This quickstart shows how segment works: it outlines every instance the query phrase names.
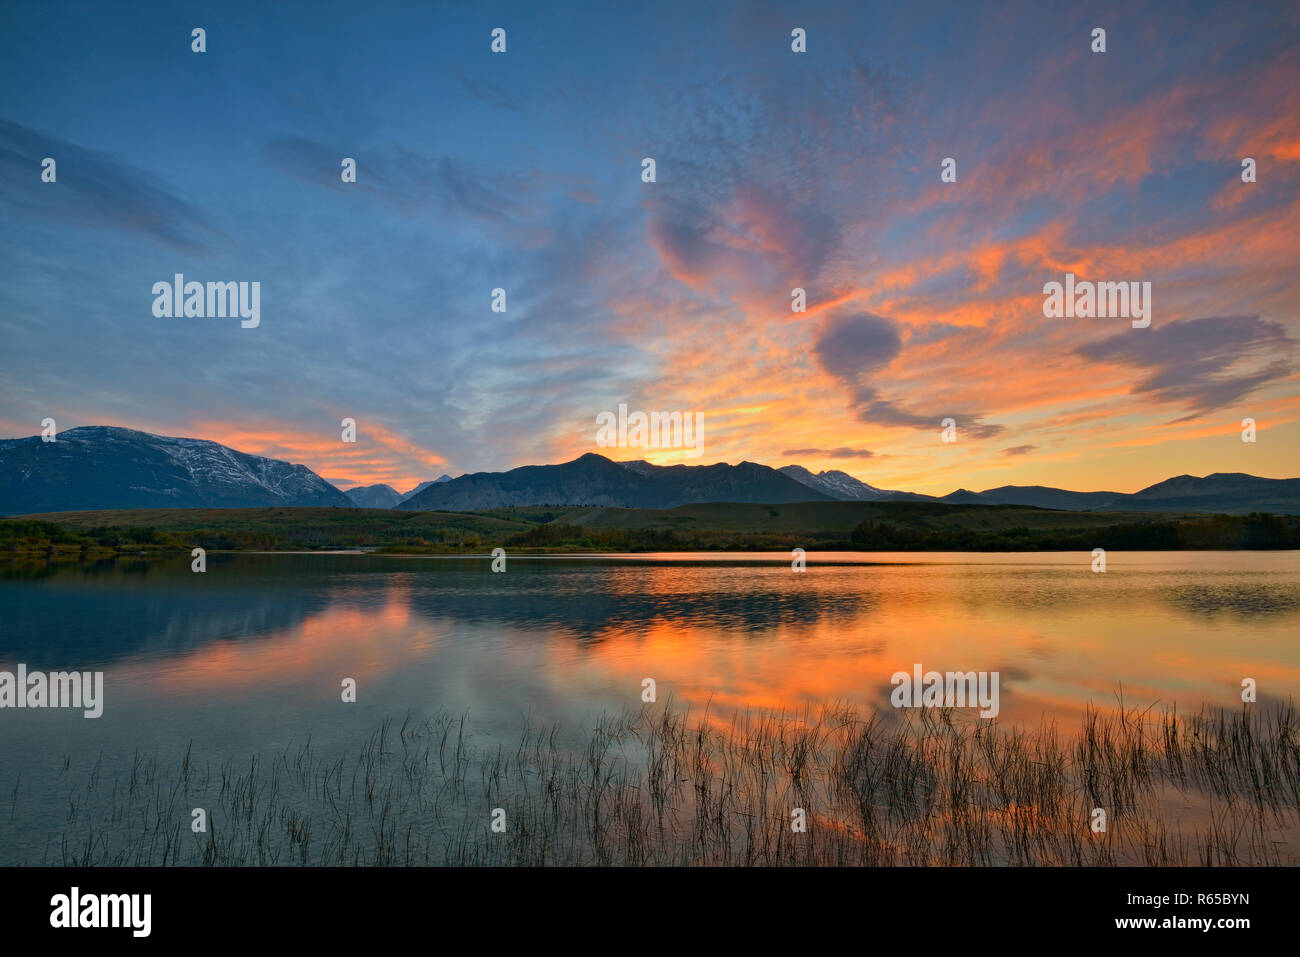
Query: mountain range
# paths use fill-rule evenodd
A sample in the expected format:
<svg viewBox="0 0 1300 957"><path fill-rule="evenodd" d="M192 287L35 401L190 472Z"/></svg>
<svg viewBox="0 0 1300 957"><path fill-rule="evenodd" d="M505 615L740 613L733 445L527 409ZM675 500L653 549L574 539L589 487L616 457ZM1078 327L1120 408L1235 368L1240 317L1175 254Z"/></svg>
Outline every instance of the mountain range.
<svg viewBox="0 0 1300 957"><path fill-rule="evenodd" d="M0 515L79 510L181 507L316 506L351 507L350 499L307 467L236 451L212 441L169 437L116 427L92 426L61 431L49 443L39 436L0 441Z"/></svg>
<svg viewBox="0 0 1300 957"><path fill-rule="evenodd" d="M707 466L656 466L644 461L615 462L590 452L567 464L544 466L528 466L498 473L474 473L440 484L402 502L398 509L469 511L515 505L589 505L619 507L666 508L705 502L777 503L827 500L889 502L915 501L957 504L1014 505L1073 511L1169 511L1244 514L1255 511L1300 515L1300 479L1267 479L1240 473L1215 473L1204 478L1186 475L1169 479L1135 493L1071 491L1041 486L1004 486L979 492L960 489L941 497L874 487L841 471L812 472L794 464L775 469L745 461L735 467L724 463Z"/></svg>
<svg viewBox="0 0 1300 957"><path fill-rule="evenodd" d="M1270 479L1242 473L1213 473L1204 477L1183 475L1168 479L1135 493L1099 492L1076 492L1041 486L1005 486L980 492L961 489L933 500L955 504L1012 504L1071 511L1170 511L1245 514L1252 512L1271 512L1277 514L1300 514L1300 478Z"/></svg>
<svg viewBox="0 0 1300 957"><path fill-rule="evenodd" d="M38 436L0 441L0 515L100 509L189 507L331 506L411 510L469 511L531 505L577 505L655 509L710 502L777 504L811 501L924 501L957 504L1019 505L1071 511L1153 511L1300 514L1300 478L1268 479L1241 473L1216 473L1203 477L1180 475L1134 493L1071 491L1041 486L1005 486L978 492L960 489L941 497L877 488L841 471L812 472L795 464L776 469L756 463L658 466L644 461L616 462L592 452L558 465L525 466L502 472L481 472L426 481L402 494L388 485L362 486L343 492L305 466L241 452L207 440L160 436L124 428L93 426L61 431L51 443Z"/></svg>
<svg viewBox="0 0 1300 957"><path fill-rule="evenodd" d="M910 495L910 493L882 490L861 481L841 471L835 470L824 471L815 474L803 467L796 465L788 465L777 470L804 485L822 492L834 499L850 501L869 501L880 500L889 496Z"/></svg>
<svg viewBox="0 0 1300 957"><path fill-rule="evenodd" d="M528 505L583 505L617 507L662 508L705 502L737 502L775 504L802 501L828 500L832 498L769 467L746 461L734 466L724 463L705 466L656 466L643 461L617 463L591 452L567 463L541 466L525 466L499 473L481 472L461 476L446 483L434 484L396 507L405 510L471 510Z"/></svg>
<svg viewBox="0 0 1300 957"><path fill-rule="evenodd" d="M402 494L386 483L352 488L344 491L353 504L362 508L395 509L398 505L432 485L453 480L450 475L443 474L437 479L420 483L414 488Z"/></svg>

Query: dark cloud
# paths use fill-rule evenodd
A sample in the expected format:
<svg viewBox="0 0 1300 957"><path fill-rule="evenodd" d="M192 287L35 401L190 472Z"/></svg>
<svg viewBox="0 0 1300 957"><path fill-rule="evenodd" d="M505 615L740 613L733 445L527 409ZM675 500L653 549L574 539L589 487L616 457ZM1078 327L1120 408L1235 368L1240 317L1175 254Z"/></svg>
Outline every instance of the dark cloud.
<svg viewBox="0 0 1300 957"><path fill-rule="evenodd" d="M847 447L839 447L833 449L813 448L791 449L786 450L780 454L787 457L800 456L816 456L835 459L846 459L869 458L875 457L875 453L870 450Z"/></svg>
<svg viewBox="0 0 1300 957"><path fill-rule="evenodd" d="M1021 456L1037 449L1037 446L1027 444L1006 448L1000 451L1004 457Z"/></svg>
<svg viewBox="0 0 1300 957"><path fill-rule="evenodd" d="M976 438L990 438L1003 432L1002 426L982 422L983 413L961 413L951 410L920 413L882 397L871 379L902 353L902 340L899 325L893 320L867 313L853 313L828 321L814 347L814 355L823 369L850 388L857 418L864 423L938 430L942 418L953 417L962 431Z"/></svg>
<svg viewBox="0 0 1300 957"><path fill-rule="evenodd" d="M862 378L883 368L900 354L902 342L898 324L888 319L867 313L856 313L827 322L814 348L815 356L824 370L848 383L861 384Z"/></svg>
<svg viewBox="0 0 1300 957"><path fill-rule="evenodd" d="M751 287L787 289L793 284L814 282L840 243L841 227L835 214L785 188L776 189L751 186L736 187L723 209L699 194L654 201L647 224L652 243L675 277L689 281L724 278Z"/></svg>
<svg viewBox="0 0 1300 957"><path fill-rule="evenodd" d="M669 201L659 206L649 222L650 238L671 272L679 278L689 280L706 277L715 271L719 264L730 256L729 251L711 238L717 225L710 217L707 210L686 203Z"/></svg>
<svg viewBox="0 0 1300 957"><path fill-rule="evenodd" d="M1106 339L1079 347L1075 352L1086 358L1115 362L1146 371L1146 375L1132 386L1131 391L1189 409L1189 419L1233 404L1269 382L1289 375L1292 367L1289 357L1296 345L1280 324L1260 319L1258 315L1213 316L1179 321L1145 330L1129 330Z"/></svg>
<svg viewBox="0 0 1300 957"><path fill-rule="evenodd" d="M43 218L79 226L104 227L142 234L172 248L192 253L207 251L212 241L225 238L221 231L205 222L197 209L164 189L154 175L126 164L106 153L87 149L0 118L0 203ZM48 184L41 181L42 160L48 156L56 161L57 182Z"/></svg>

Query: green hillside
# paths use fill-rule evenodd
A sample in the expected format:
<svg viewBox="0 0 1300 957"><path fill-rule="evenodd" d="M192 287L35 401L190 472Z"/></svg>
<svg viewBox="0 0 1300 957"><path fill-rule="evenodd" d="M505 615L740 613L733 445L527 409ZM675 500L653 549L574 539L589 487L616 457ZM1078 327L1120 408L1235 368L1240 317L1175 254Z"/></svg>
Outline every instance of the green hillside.
<svg viewBox="0 0 1300 957"><path fill-rule="evenodd" d="M698 531L730 532L751 534L786 533L842 536L864 520L883 521L913 528L977 530L1000 530L1018 527L1064 529L1088 529L1128 523L1148 524L1154 522L1205 517L1188 513L1110 512L1105 513L1061 511L1010 505L957 505L923 502L840 502L836 501L769 505L738 503L716 503L689 505L663 510L602 508L580 509L562 521L593 529L669 529L683 532Z"/></svg>
<svg viewBox="0 0 1300 957"><path fill-rule="evenodd" d="M24 543L26 551L42 548L128 551L202 546L209 549L278 550L366 547L410 548L414 550L478 548L534 527L542 518L522 510L517 517L463 513L330 508L285 508L229 509L151 509L50 513L0 520L0 547Z"/></svg>
<svg viewBox="0 0 1300 957"><path fill-rule="evenodd" d="M397 552L457 552L501 546L518 550L563 551L603 550L622 551L725 549L1008 550L1235 548L1300 547L1300 517L1058 511L1027 507L904 502L894 503L812 502L774 505L714 503L660 510L577 507L506 508L481 512L438 512L329 508L163 509L69 512L0 519L0 554L95 555L120 552L172 552L199 546L215 550L298 550L360 548Z"/></svg>

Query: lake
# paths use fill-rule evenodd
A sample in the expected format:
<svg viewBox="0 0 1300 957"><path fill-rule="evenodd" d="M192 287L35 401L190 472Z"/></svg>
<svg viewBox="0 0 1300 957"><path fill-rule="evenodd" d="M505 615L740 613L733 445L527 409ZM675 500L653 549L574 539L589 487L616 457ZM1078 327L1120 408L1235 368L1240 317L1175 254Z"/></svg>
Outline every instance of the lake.
<svg viewBox="0 0 1300 957"><path fill-rule="evenodd" d="M580 754L593 730L620 712L642 710L643 680L653 678L658 707L682 710L724 732L749 715L805 713L828 702L890 717L891 674L913 670L999 673L1000 726L1075 733L1088 706L1196 712L1206 705L1241 711L1242 680L1255 679L1259 708L1275 707L1300 693L1300 552L1110 552L1105 573L1093 573L1088 553L811 553L806 572L793 572L788 554L509 557L505 573L492 573L489 558L347 554L209 554L206 574L191 573L188 559L108 561L80 566L0 565L0 669L104 671L103 716L89 721L73 710L0 709L0 863L58 861L60 841L104 798L86 781L127 780L147 757L158 779L189 751L212 767L290 751L308 739L323 763L362 748L386 718L409 723L451 715L471 729L477 755L515 749L525 726L550 727L554 744ZM104 845L126 839L130 807L118 807ZM356 681L356 703L342 701L341 682Z"/></svg>

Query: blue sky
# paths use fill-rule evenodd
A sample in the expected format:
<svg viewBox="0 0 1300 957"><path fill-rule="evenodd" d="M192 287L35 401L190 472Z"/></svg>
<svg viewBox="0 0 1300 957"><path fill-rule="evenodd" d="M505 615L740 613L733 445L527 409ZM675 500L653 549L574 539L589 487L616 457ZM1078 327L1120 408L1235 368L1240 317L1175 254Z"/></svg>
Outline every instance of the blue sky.
<svg viewBox="0 0 1300 957"><path fill-rule="evenodd" d="M1133 490L1181 470L1297 474L1295 206L1299 197L1297 13L1290 5L1134 4L360 4L9 4L0 15L0 432L34 435L42 418L198 436L307 464L340 485L385 480L402 487L436 475L568 459L594 448L595 416L626 401L634 408L701 410L708 424L705 458L841 467L877 485L931 491L1019 482ZM1121 325L1052 323L1040 314L1042 284L1076 265L1109 279L1153 280L1158 311L1152 336L1140 342ZM151 286L180 272L197 281L260 281L262 325L246 331L236 321L153 317ZM939 420L950 413L967 427L959 450L938 444ZM1248 414L1267 424L1257 448L1242 449L1238 422ZM1259 155L1260 183L1238 183L1239 155ZM809 314L790 316L791 287L808 288ZM341 417L359 421L359 443L339 443ZM958 183L939 183L944 156L958 157ZM1089 32L1106 26L1109 52L1091 54ZM790 52L791 27L808 30L808 53ZM57 158L58 183L40 182L42 157ZM342 157L358 160L358 183L340 182ZM207 29L207 53L190 52L191 28ZM490 53L492 28L507 29L507 53ZM656 157L658 182L640 182L644 156ZM507 313L488 308L495 287L507 289ZM617 458L680 459L620 449Z"/></svg>

